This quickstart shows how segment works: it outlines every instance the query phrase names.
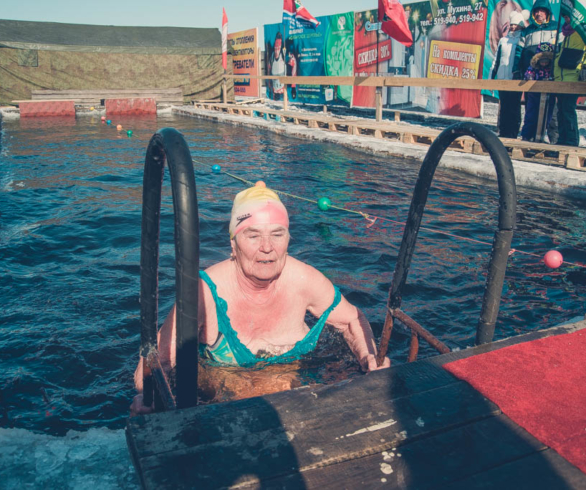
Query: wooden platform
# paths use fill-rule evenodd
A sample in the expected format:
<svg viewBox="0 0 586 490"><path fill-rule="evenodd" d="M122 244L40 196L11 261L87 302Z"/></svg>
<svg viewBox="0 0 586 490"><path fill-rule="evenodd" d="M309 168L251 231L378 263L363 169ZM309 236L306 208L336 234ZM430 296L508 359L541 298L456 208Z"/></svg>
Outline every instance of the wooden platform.
<svg viewBox="0 0 586 490"><path fill-rule="evenodd" d="M32 90L31 95L31 100L72 100L79 105L98 106L103 105L102 101L109 99L155 98L158 104L175 105L183 105L183 94L181 88L150 88L148 89L114 89L80 90Z"/></svg>
<svg viewBox="0 0 586 490"><path fill-rule="evenodd" d="M373 373L333 385L308 387L258 398L132 418L127 427L128 444L143 487L148 489L207 488L366 488L535 489L586 489L586 475L502 414L498 407L440 367L445 363L521 342L586 328L586 322L582 322L524 335L491 344L447 354Z"/></svg>
<svg viewBox="0 0 586 490"><path fill-rule="evenodd" d="M346 133L353 135L363 135L403 142L411 144L430 145L441 131L430 128L424 128L412 125L398 123L398 113L395 113L395 122L377 122L362 118L337 118L327 114L309 113L250 107L239 105L196 101L193 106L200 109L250 117L258 117L315 128ZM501 138L512 159L565 167L570 169L586 171L586 148L568 147ZM480 144L471 138L464 137L457 140L449 147L453 150L482 155L488 154Z"/></svg>

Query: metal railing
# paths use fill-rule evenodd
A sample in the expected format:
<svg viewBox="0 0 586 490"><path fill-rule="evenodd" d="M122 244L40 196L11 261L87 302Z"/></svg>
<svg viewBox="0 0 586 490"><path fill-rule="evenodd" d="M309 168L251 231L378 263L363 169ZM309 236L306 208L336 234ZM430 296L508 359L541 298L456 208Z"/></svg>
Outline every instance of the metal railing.
<svg viewBox="0 0 586 490"><path fill-rule="evenodd" d="M448 348L420 325L400 310L403 292L407 278L429 190L437 167L445 151L454 140L462 136L471 136L481 143L487 150L496 168L499 195L498 228L494 237L488 274L476 336L476 344L484 344L492 341L496 324L507 262L515 226L516 212L516 190L513 167L506 148L495 134L478 123L464 122L449 126L436 138L430 147L422 164L414 190L390 290L386 316L377 360L380 366L387 351L393 325L393 319L397 318L412 331L409 359L413 360L417 357L418 336L422 336L441 353L450 352Z"/></svg>
<svg viewBox="0 0 586 490"><path fill-rule="evenodd" d="M187 144L181 133L171 127L158 130L150 141L147 151L144 170L141 248L141 346L140 353L143 365L143 404L150 407L154 401L156 410L188 407L197 405L198 355L198 295L199 261L199 226L197 196L192 158ZM165 162L167 160L170 174L174 211L176 287L176 396L174 396L159 357L157 343L158 307L158 274L161 196Z"/></svg>

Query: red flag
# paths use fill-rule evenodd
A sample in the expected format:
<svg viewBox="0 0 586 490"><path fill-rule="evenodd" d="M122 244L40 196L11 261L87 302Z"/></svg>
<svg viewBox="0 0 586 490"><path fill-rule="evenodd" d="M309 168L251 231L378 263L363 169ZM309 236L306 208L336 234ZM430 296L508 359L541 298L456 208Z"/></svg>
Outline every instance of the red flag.
<svg viewBox="0 0 586 490"><path fill-rule="evenodd" d="M222 64L224 71L227 71L227 47L228 25L228 19L224 8L223 7L222 26Z"/></svg>
<svg viewBox="0 0 586 490"><path fill-rule="evenodd" d="M413 44L412 34L409 28L405 11L399 0L378 0L378 18L379 22L382 22L381 29L392 38L408 47Z"/></svg>
<svg viewBox="0 0 586 490"><path fill-rule="evenodd" d="M284 0L283 9L283 22L285 23L289 22L290 23L296 20L302 22L300 23L306 22L315 27L320 24L308 11L301 3L299 0Z"/></svg>

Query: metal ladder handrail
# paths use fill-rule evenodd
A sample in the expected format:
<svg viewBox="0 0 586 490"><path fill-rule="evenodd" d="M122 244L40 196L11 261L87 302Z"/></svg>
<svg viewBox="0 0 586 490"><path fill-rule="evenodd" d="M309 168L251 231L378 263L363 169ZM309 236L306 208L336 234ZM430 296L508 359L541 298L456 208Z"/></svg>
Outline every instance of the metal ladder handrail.
<svg viewBox="0 0 586 490"><path fill-rule="evenodd" d="M453 141L462 136L471 136L481 143L488 152L496 168L499 194L499 205L498 228L494 236L488 275L485 288L481 312L476 333L476 345L491 342L493 337L497 318L507 262L516 221L516 188L513 167L506 148L494 133L478 123L462 122L446 128L433 142L424 158L414 190L411 204L389 293L386 316L380 343L378 360L380 365L387 350L393 324L393 312L400 311L402 296L413 254L430 186L440 160Z"/></svg>
<svg viewBox="0 0 586 490"><path fill-rule="evenodd" d="M150 407L154 400L156 409L169 409L190 407L197 405L198 357L198 294L199 272L199 225L197 196L193 164L188 145L180 132L173 128L164 128L157 131L150 140L146 154L144 170L141 248L141 347L140 352L143 364L143 404ZM158 274L161 197L165 161L168 161L172 191L174 212L176 275L176 349L177 370L176 383L176 397L174 397L159 359L157 345L158 307Z"/></svg>

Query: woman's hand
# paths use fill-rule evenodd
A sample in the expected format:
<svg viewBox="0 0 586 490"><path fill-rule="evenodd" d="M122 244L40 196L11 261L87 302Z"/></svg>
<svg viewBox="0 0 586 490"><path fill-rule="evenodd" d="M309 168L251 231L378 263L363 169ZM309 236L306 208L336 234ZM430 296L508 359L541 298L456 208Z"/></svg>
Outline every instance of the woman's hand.
<svg viewBox="0 0 586 490"><path fill-rule="evenodd" d="M143 395L138 393L133 399L133 401L130 407L130 415L131 417L139 415L149 414L154 412L154 403L149 407L143 406Z"/></svg>
<svg viewBox="0 0 586 490"><path fill-rule="evenodd" d="M390 359L385 356L382 366L378 366L377 363L376 356L372 354L368 354L367 356L363 358L360 362L363 372L369 372L390 367L391 363Z"/></svg>

